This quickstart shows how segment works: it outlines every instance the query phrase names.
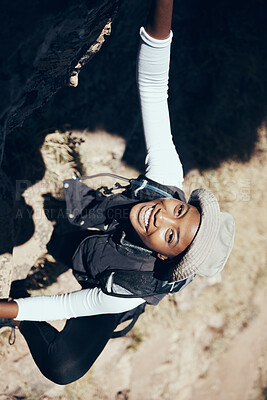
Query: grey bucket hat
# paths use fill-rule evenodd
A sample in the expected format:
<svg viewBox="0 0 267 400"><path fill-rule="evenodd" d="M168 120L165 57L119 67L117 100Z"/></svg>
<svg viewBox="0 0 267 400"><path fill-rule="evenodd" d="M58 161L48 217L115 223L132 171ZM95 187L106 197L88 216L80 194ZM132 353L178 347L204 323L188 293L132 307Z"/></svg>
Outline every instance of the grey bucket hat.
<svg viewBox="0 0 267 400"><path fill-rule="evenodd" d="M170 268L169 273L169 282L174 282L183 280L194 274L210 277L221 271L226 263L232 249L234 243L235 229L235 225L234 218L229 213L220 211L219 203L214 195L206 189L201 188L193 191L189 199L188 203L198 208L201 215L201 220L198 232L182 258L177 264Z"/></svg>

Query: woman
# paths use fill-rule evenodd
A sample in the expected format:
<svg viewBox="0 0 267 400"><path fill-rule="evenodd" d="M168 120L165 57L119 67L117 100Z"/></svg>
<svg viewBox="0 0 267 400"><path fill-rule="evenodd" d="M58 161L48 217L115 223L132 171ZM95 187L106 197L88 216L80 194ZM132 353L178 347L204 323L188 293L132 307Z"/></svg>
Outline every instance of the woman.
<svg viewBox="0 0 267 400"><path fill-rule="evenodd" d="M25 338L37 366L47 378L59 384L66 384L78 379L89 369L103 349L124 313L145 303L156 305L165 294L151 291L141 296L131 279L123 285L112 285L112 274L108 274L105 290L97 284L97 278L106 272L122 272L122 277L127 276L127 272L147 272L159 275L170 283L181 282L186 285L196 274L212 276L224 267L233 245L234 233L233 217L220 211L217 200L209 191L202 189L195 190L187 203L182 190L183 173L180 161L172 141L167 100L169 61L172 36L171 27L173 0L153 0L146 27L140 30L141 41L138 57L138 83L147 151L145 176L132 181L131 186L123 193L104 198L77 180L66 180L64 184L69 225L77 228L73 235L87 235L87 227L99 228L99 234L81 241L73 256L73 268L78 280L91 283L82 285L83 290L58 296L45 296L21 299L0 303L0 314L3 326L18 326ZM59 332L45 321L68 318L63 330Z"/></svg>

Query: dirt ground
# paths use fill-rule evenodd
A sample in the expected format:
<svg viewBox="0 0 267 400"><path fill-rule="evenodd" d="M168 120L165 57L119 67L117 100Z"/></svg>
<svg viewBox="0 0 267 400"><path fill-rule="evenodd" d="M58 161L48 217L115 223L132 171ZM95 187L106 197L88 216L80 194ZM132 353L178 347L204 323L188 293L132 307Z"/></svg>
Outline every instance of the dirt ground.
<svg viewBox="0 0 267 400"><path fill-rule="evenodd" d="M217 170L209 170L203 173L193 169L185 178L185 189L187 196L194 187L202 186L212 190L219 199L221 208L232 213L236 221L236 238L233 252L222 274L212 279L197 278L184 292L164 299L157 308L150 307L140 319L131 333L124 338L110 341L93 367L83 378L72 384L64 386L55 385L42 376L34 364L23 338L18 331L16 342L12 347L7 344L8 330L0 334L1 349L0 382L0 400L16 399L69 400L76 399L115 400L203 400L265 400L267 396L267 316L266 311L267 255L266 246L267 216L266 205L267 147L266 130L262 127L258 145L253 158L245 163L225 162ZM78 132L48 135L42 151L47 170L43 180L28 188L24 193L25 202L33 208L34 234L28 241L14 250L14 279L25 277L31 267L45 251L45 245L52 232L52 223L45 216L43 194L50 193L56 197L61 196L60 182L78 169L78 164L84 175L107 171L111 171L124 176L135 176L139 173L121 162L125 146L124 139L104 132ZM41 289L32 291L32 295L62 293L78 289L77 284L69 270L59 275L54 281L44 277L48 283ZM73 136L77 138L74 147L69 151ZM63 321L56 323L59 328L63 326Z"/></svg>

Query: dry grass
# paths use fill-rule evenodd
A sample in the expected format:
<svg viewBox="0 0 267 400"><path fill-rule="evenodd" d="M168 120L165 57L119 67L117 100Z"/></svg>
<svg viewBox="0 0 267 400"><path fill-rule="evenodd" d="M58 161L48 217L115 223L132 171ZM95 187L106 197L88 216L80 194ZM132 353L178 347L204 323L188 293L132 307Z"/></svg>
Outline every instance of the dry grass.
<svg viewBox="0 0 267 400"><path fill-rule="evenodd" d="M63 132L57 131L47 135L42 146L41 151L46 168L45 179L54 190L53 194L57 197L63 197L62 181L73 176L80 176L79 166L80 167L79 157L77 156L76 149L82 141L77 139L74 135L73 137L71 131Z"/></svg>

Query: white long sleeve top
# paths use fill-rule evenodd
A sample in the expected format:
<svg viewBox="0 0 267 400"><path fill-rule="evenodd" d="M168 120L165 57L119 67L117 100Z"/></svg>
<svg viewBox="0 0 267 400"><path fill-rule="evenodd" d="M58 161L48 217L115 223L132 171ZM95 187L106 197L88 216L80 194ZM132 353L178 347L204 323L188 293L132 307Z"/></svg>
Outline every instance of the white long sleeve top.
<svg viewBox="0 0 267 400"><path fill-rule="evenodd" d="M168 39L160 40L150 37L142 26L140 30L141 42L137 62L137 80L139 92L145 139L147 149L146 164L146 176L151 179L161 184L182 187L183 177L182 166L172 140L168 106L168 85L170 54L170 49L172 38L172 31ZM139 298L125 298L113 297L105 294L98 288L86 289L70 293L52 296L41 296L17 299L18 313L16 320L49 321L84 316L123 312L134 308L146 300Z"/></svg>

